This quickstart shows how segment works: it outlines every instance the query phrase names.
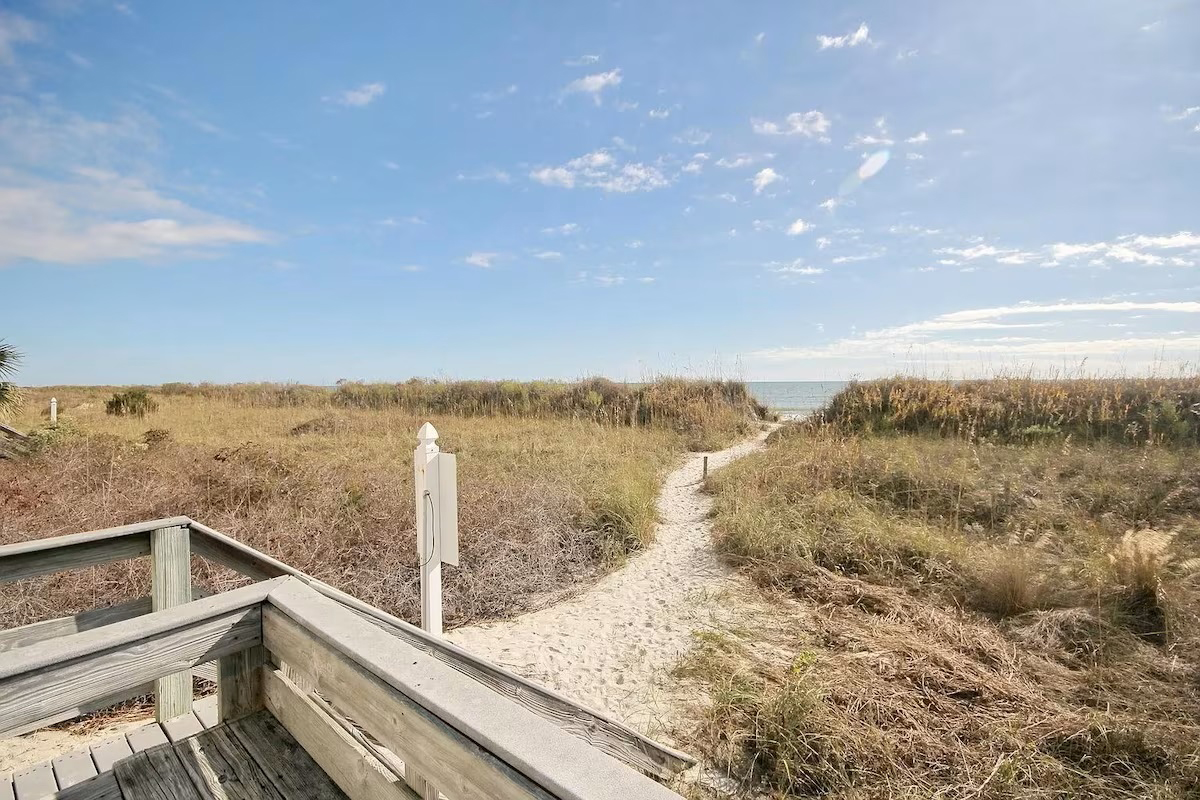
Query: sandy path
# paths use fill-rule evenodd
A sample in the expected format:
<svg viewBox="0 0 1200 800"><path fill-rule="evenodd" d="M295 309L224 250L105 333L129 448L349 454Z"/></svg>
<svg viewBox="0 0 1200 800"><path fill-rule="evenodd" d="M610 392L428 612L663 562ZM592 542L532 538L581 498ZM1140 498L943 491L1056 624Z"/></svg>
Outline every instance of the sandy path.
<svg viewBox="0 0 1200 800"><path fill-rule="evenodd" d="M716 557L711 544L710 498L700 491L703 454L690 454L684 464L668 476L658 500L661 519L654 544L617 571L606 576L582 594L553 606L512 619L454 630L446 636L456 644L650 734L667 732L672 697L669 671L691 644L691 632L711 625L716 617L730 608L717 597L742 588L743 579ZM762 447L767 435L765 431L754 438L708 456L711 471Z"/></svg>

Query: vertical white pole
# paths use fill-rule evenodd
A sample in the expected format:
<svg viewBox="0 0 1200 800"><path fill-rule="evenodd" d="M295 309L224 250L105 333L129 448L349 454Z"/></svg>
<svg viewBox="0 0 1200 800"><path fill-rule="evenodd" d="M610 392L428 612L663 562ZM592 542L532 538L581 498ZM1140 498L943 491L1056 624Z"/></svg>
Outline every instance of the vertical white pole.
<svg viewBox="0 0 1200 800"><path fill-rule="evenodd" d="M56 426L57 422L57 398L51 398L50 403L50 422L51 426Z"/></svg>
<svg viewBox="0 0 1200 800"><path fill-rule="evenodd" d="M442 632L442 605L441 562L434 550L434 525L436 521L429 513L429 501L426 495L427 485L426 469L429 463L440 450L435 442L438 437L436 429L430 423L424 423L417 435L420 443L414 452L414 480L416 507L416 523L418 554L420 559L421 627L426 631L440 636Z"/></svg>
<svg viewBox="0 0 1200 800"><path fill-rule="evenodd" d="M426 497L427 481L427 466L440 450L436 442L439 432L429 423L424 423L417 433L419 444L414 452L414 489L416 504L416 524L417 550L420 561L421 625L423 630L440 636L442 632L442 608L441 563L434 550L434 519L428 514L429 504ZM405 782L424 800L438 800L440 795L438 788L426 781L422 775L405 764Z"/></svg>

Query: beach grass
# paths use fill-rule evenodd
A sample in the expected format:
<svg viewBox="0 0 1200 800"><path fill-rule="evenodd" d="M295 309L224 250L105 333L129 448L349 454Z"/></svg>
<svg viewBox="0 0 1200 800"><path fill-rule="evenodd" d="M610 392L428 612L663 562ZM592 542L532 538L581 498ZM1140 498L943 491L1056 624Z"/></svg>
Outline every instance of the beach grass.
<svg viewBox="0 0 1200 800"><path fill-rule="evenodd" d="M777 617L745 630L704 635L680 670L709 694L691 741L749 797L760 791L779 797L1188 797L1200 792L1200 451L1191 438L1189 384L1082 382L1037 387L1021 382L948 384L899 380L848 386L815 421L788 425L774 435L767 449L711 476L717 548L770 595ZM1146 424L1145 409L1163 410L1177 425ZM1105 399L1125 398L1125 406L1105 406ZM1050 430L1029 436L1030 425Z"/></svg>
<svg viewBox="0 0 1200 800"><path fill-rule="evenodd" d="M445 621L452 626L521 613L587 583L651 541L657 518L655 500L662 476L688 446L729 444L752 424L737 401L706 417L702 410L726 395L706 385L691 393L676 386L643 391L642 397L680 397L681 409L632 423L573 412L485 413L481 407L417 412L403 403L352 403L337 400L338 390L283 385L147 391L155 407L144 416L106 413L106 405L120 387L53 387L24 390L24 403L11 424L33 433L34 452L26 458L0 462L0 544L180 514L191 516L390 612L415 621L420 610L413 519L412 458L416 430L428 420L439 430L442 449L458 454L461 568L445 567ZM147 577L141 564L120 564L19 583L0 600L0 613L13 625L146 595ZM197 579L218 589L232 585L232 575L196 562ZM50 396L58 399L60 425L50 430L46 416Z"/></svg>

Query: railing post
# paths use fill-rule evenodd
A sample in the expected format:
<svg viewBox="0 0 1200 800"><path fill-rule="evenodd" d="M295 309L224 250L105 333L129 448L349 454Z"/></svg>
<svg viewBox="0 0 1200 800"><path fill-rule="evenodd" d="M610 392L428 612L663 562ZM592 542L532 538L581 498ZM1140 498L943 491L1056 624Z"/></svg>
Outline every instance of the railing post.
<svg viewBox="0 0 1200 800"><path fill-rule="evenodd" d="M434 553L433 542L432 520L427 518L427 467L440 450L436 442L439 434L431 423L425 422L417 433L419 444L414 452L414 491L416 503L416 522L417 550L420 563L421 629L440 636L442 632L442 605L441 562ZM405 767L405 782L425 800L439 800L439 791L406 762Z"/></svg>
<svg viewBox="0 0 1200 800"><path fill-rule="evenodd" d="M152 611L159 611L191 602L190 551L190 532L185 526L176 526L153 530L150 537L152 569ZM157 679L155 686L155 712L157 721L162 722L192 712L192 674L189 669Z"/></svg>
<svg viewBox="0 0 1200 800"><path fill-rule="evenodd" d="M50 425L53 427L57 425L57 399L52 397L50 401L49 418Z"/></svg>

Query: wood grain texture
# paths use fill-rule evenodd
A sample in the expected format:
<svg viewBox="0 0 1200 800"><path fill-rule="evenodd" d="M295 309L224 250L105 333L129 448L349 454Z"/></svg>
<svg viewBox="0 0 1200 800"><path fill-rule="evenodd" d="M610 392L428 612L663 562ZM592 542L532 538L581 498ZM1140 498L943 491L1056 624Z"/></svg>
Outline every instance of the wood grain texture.
<svg viewBox="0 0 1200 800"><path fill-rule="evenodd" d="M70 616L56 618L0 631L0 653L57 637L94 629L110 624L150 613L153 609L151 597L147 596L105 608L92 609ZM198 587L192 590L192 599L200 599L212 593Z"/></svg>
<svg viewBox="0 0 1200 800"><path fill-rule="evenodd" d="M174 526L156 529L150 533L152 583L151 594L153 611L161 611L186 604L191 600L190 533L186 527ZM190 712L192 703L192 675L190 669L157 678L155 685L155 717L160 722L175 718Z"/></svg>
<svg viewBox="0 0 1200 800"><path fill-rule="evenodd" d="M264 672L264 692L267 708L323 770L351 800L416 800L419 796L406 787L401 778L381 762L347 731L278 669Z"/></svg>
<svg viewBox="0 0 1200 800"><path fill-rule="evenodd" d="M263 707L262 684L262 666L265 662L265 652L261 645L220 658L218 665L218 717L221 722L233 720L258 711Z"/></svg>
<svg viewBox="0 0 1200 800"><path fill-rule="evenodd" d="M269 713L263 711L230 723L226 727L231 730L271 780L277 791L287 800L346 800L346 796L282 724Z"/></svg>
<svg viewBox="0 0 1200 800"><path fill-rule="evenodd" d="M123 800L124 796L119 787L114 772L108 771L66 789L61 789L58 794L54 796L54 800Z"/></svg>
<svg viewBox="0 0 1200 800"><path fill-rule="evenodd" d="M178 744L174 747L185 770L197 787L202 787L202 791L225 800L283 800L282 796L275 788L272 781L260 767L234 734L223 725Z"/></svg>
<svg viewBox="0 0 1200 800"><path fill-rule="evenodd" d="M201 794L195 787L174 748L168 745L147 750L118 762L113 770L125 800L215 800L211 794Z"/></svg>
<svg viewBox="0 0 1200 800"><path fill-rule="evenodd" d="M38 539L0 546L0 583L141 556L149 554L149 532L157 528L189 525L191 521L185 517L176 517L63 536Z"/></svg>
<svg viewBox="0 0 1200 800"><path fill-rule="evenodd" d="M347 653L324 642L279 610L269 606L264 610L264 635L267 648L295 661L301 652L307 653L307 664L319 691L339 710L343 710L374 737L404 760L407 769L414 769L455 800L526 800L531 797L545 800L554 797L472 741L411 701L408 697L349 658ZM391 662L411 661L412 655L389 652L385 655Z"/></svg>
<svg viewBox="0 0 1200 800"><path fill-rule="evenodd" d="M187 624L143 638L114 639L108 646L40 668L0 677L0 737L30 722L80 707L100 696L126 692L160 676L188 668L192 665L257 645L261 642L261 611L256 605ZM77 637L88 637L97 632L87 632L24 648L9 655L17 655L47 646L57 646ZM186 611L187 606L149 615L143 619Z"/></svg>
<svg viewBox="0 0 1200 800"><path fill-rule="evenodd" d="M227 536L199 523L191 522L193 552L258 580L283 575L293 575L321 594L336 601L394 637L432 656L511 699L609 755L649 775L665 780L697 763L692 756L657 742L596 710L588 708L553 690L528 680L420 629Z"/></svg>
<svg viewBox="0 0 1200 800"><path fill-rule="evenodd" d="M52 760L52 766L57 784L60 789L75 785L97 775L97 771L91 756L90 750L85 749L58 756Z"/></svg>

